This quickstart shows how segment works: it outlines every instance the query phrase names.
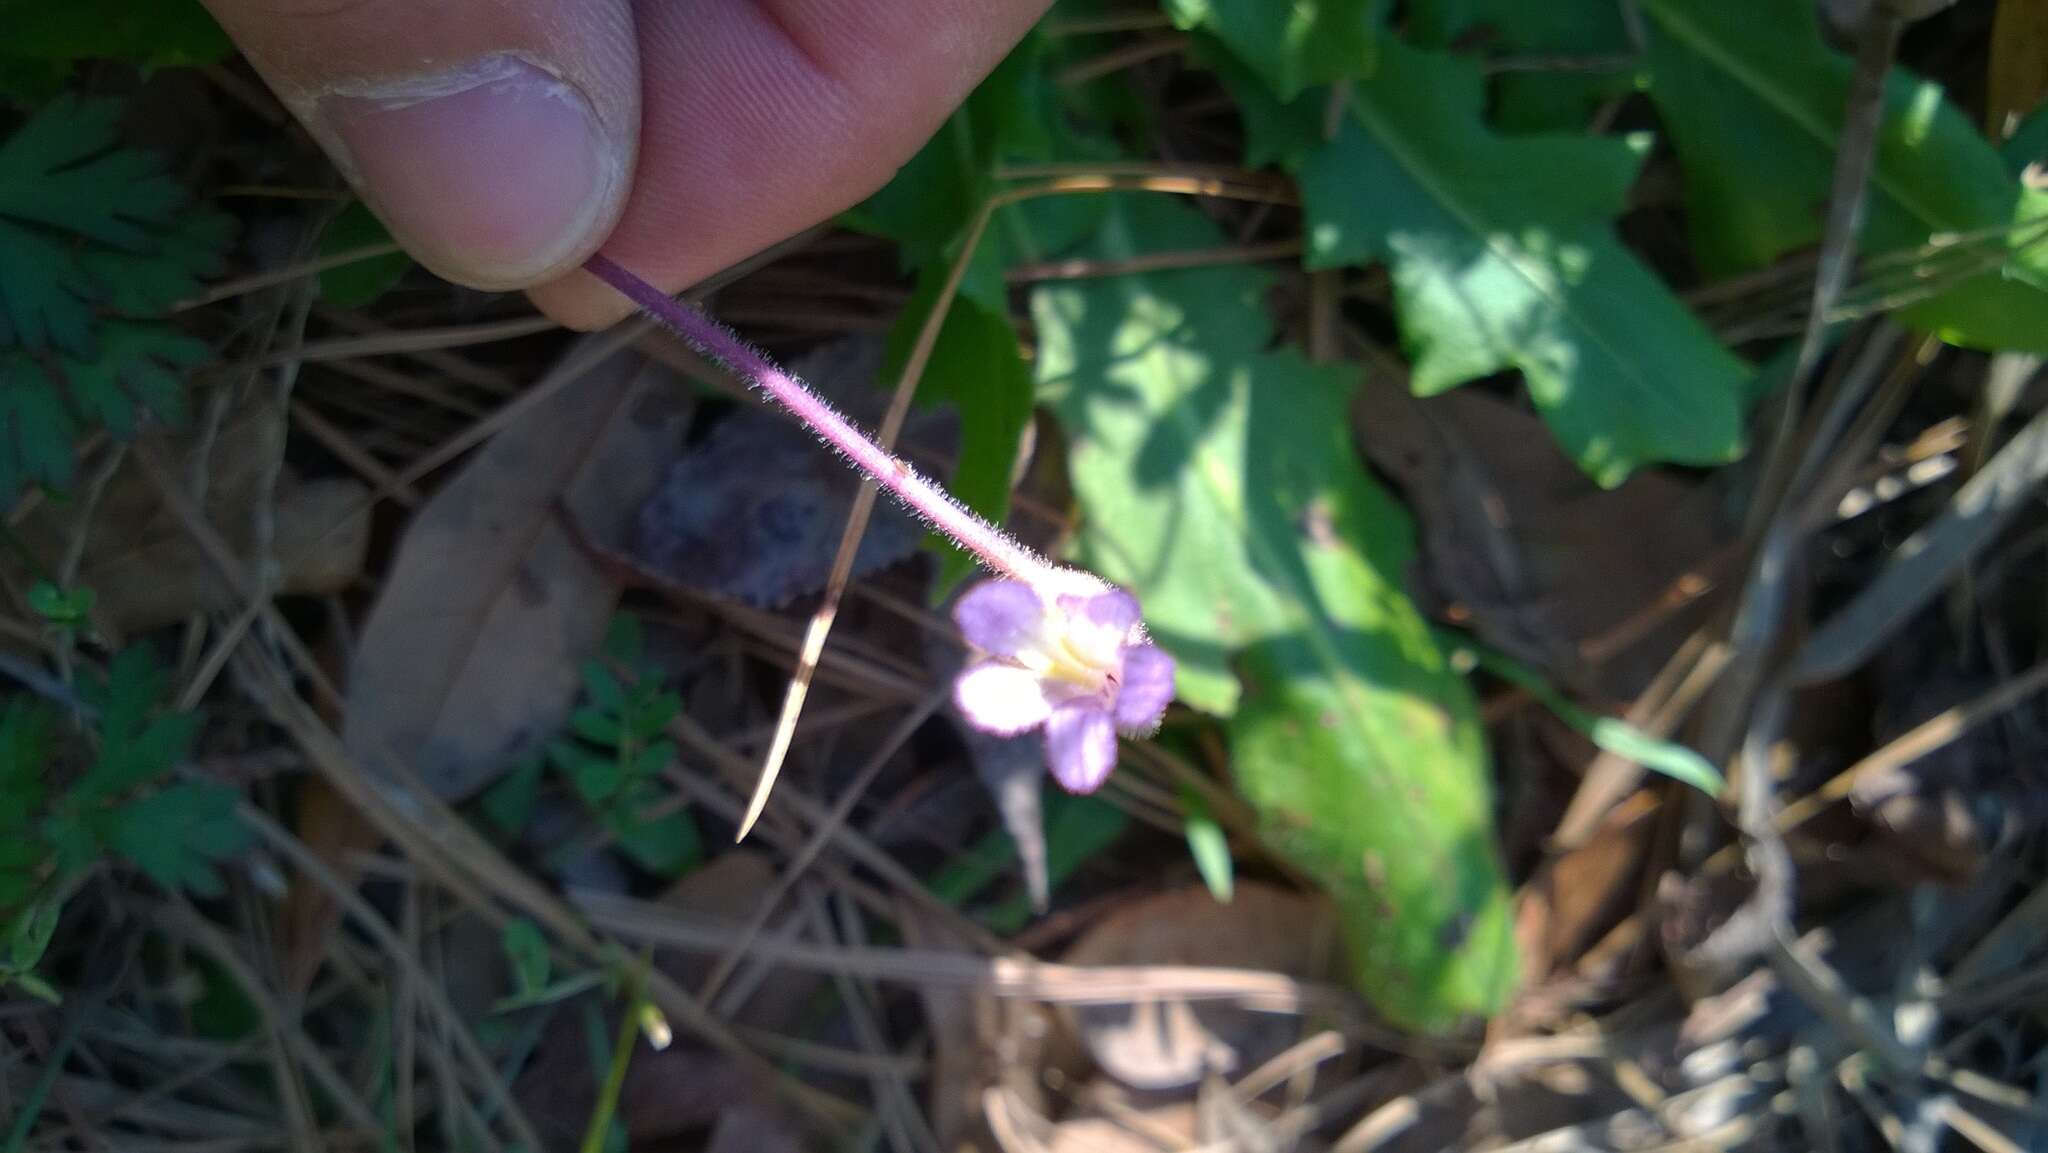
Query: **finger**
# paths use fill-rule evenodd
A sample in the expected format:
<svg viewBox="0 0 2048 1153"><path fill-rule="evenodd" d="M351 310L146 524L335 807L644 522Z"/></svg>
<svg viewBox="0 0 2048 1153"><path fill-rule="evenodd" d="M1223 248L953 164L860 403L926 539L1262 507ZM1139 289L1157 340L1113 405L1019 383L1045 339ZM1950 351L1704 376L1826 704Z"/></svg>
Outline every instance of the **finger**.
<svg viewBox="0 0 2048 1153"><path fill-rule="evenodd" d="M640 169L623 218L602 249L616 261L672 292L849 207L885 183L1042 13L1049 0L644 0L637 6L645 89ZM588 275L576 273L530 292L539 307L566 323L585 328L612 322L629 310L622 300Z"/></svg>
<svg viewBox="0 0 2048 1153"><path fill-rule="evenodd" d="M639 119L638 59L629 0L205 0L260 73L323 146L401 243L428 267L452 280L483 288L521 288L575 268L614 227L630 190Z"/></svg>

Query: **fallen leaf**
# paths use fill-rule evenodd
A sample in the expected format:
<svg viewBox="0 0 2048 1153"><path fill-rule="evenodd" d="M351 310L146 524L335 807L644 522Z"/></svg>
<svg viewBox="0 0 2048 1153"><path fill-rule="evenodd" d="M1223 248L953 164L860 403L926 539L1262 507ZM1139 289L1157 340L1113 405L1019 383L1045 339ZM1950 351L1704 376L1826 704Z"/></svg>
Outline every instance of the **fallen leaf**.
<svg viewBox="0 0 2048 1153"><path fill-rule="evenodd" d="M181 524L163 508L156 487L133 461L127 461L116 471L91 513L87 541L74 585L95 590L95 617L106 627L126 635L181 620L196 612L239 608ZM342 590L361 573L368 544L367 488L343 477L302 482L288 467L277 479L273 494L275 534L272 552L283 566L279 592L317 596ZM238 555L246 556L252 547L255 505L284 448L282 416L265 404L231 413L209 450L205 508L209 520ZM57 572L75 534L81 503L45 501L20 525L20 540L41 573ZM201 438L193 432L165 440L181 474L189 473ZM21 564L10 557L4 566L25 587Z"/></svg>
<svg viewBox="0 0 2048 1153"><path fill-rule="evenodd" d="M1336 932L1327 903L1266 884L1240 883L1230 905L1219 904L1204 886L1196 885L1135 901L1097 922L1062 958L1071 965L1191 964L1262 969L1305 979L1324 979L1336 973ZM1196 1085L1208 1073L1246 1072L1298 1040L1299 1020L1222 1003L1198 1003L1165 999L1073 1008L1065 1012L1103 1071L1134 1089L1160 1091Z"/></svg>
<svg viewBox="0 0 2048 1153"><path fill-rule="evenodd" d="M1585 844L1556 857L1546 859L1518 895L1516 930L1524 967L1525 985L1534 987L1554 972L1567 969L1606 931L1635 908L1641 884L1641 871L1655 826L1658 804L1650 793L1639 791L1623 802Z"/></svg>
<svg viewBox="0 0 2048 1153"><path fill-rule="evenodd" d="M669 371L624 351L605 360L501 430L413 519L365 626L352 668L344 741L360 762L375 767L397 756L441 797L458 800L486 785L559 727L577 695L579 664L598 651L621 589L616 577L580 546L564 518L600 549L623 551L631 520L680 442L691 407L684 387Z"/></svg>
<svg viewBox="0 0 2048 1153"><path fill-rule="evenodd" d="M1706 573L1728 535L1711 489L1655 470L1641 470L1616 489L1601 489L1543 435L1539 419L1508 403L1467 390L1418 400L1389 365L1375 366L1353 410L1356 434L1368 458L1400 488L1416 515L1422 552L1419 584L1442 609L1457 609L1484 640L1597 699L1631 700L1682 641L1698 609L1676 613L1604 662L1597 647L1693 575Z"/></svg>
<svg viewBox="0 0 2048 1153"><path fill-rule="evenodd" d="M319 774L305 774L296 789L293 831L307 849L347 884L354 884L361 871L353 862L357 854L374 851L381 842L382 834ZM327 890L295 870L279 915L279 936L287 987L303 996L327 956L332 932L339 921L340 907Z"/></svg>
<svg viewBox="0 0 2048 1153"><path fill-rule="evenodd" d="M726 418L702 442L673 462L639 514L632 551L639 562L671 583L773 608L825 586L861 477L784 412L750 408ZM823 346L792 366L794 372L858 423L872 427L888 397L872 388L884 352L880 339L852 337ZM857 579L915 554L926 529L892 501L878 501L851 574ZM905 440L926 444L943 437L951 418L920 412L905 425Z"/></svg>

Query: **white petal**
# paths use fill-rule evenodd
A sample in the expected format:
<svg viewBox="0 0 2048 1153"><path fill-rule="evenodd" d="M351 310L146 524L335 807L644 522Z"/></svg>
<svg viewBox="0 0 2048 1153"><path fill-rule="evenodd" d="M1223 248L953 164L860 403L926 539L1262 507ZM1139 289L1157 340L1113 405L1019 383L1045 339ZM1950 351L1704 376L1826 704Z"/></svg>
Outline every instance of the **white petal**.
<svg viewBox="0 0 2048 1153"><path fill-rule="evenodd" d="M1027 670L993 662L979 662L967 668L954 683L954 700L963 716L978 729L998 735L1012 736L1037 727L1050 715L1052 707L1040 678Z"/></svg>

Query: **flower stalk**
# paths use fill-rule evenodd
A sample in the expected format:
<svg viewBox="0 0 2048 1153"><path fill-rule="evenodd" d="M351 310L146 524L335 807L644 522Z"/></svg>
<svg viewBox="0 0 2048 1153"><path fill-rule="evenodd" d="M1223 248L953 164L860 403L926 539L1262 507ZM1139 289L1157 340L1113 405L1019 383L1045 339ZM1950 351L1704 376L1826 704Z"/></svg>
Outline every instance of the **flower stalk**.
<svg viewBox="0 0 2048 1153"><path fill-rule="evenodd" d="M1173 695L1175 662L1147 637L1136 599L1089 572L1055 565L961 504L952 494L879 445L798 379L702 311L675 300L608 258L597 254L584 267L698 352L729 369L782 407L879 486L1002 578L971 587L954 605L954 618L975 655L954 684L954 700L962 717L978 729L1003 736L1042 732L1049 769L1062 786L1075 793L1091 792L1105 780L1117 761L1117 734L1144 735L1156 730ZM745 824L758 812L768 775Z"/></svg>
<svg viewBox="0 0 2048 1153"><path fill-rule="evenodd" d="M803 383L729 329L700 310L670 297L604 255L593 255L584 268L629 299L647 315L700 354L722 365L774 401L920 518L974 556L994 573L1029 584L1065 582L1062 570L965 507L945 489L875 443L866 434Z"/></svg>

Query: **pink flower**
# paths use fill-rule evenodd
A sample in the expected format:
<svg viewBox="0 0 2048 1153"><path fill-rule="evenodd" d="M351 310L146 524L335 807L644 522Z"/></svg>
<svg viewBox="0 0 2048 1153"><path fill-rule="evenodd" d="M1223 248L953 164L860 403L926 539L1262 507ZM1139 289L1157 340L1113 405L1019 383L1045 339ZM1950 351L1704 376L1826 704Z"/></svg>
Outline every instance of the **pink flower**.
<svg viewBox="0 0 2048 1153"><path fill-rule="evenodd" d="M973 587L956 602L952 615L976 654L955 682L955 700L963 716L978 729L1005 737L1043 728L1048 768L1070 793L1091 793L1103 783L1117 760L1117 732L1145 736L1157 728L1174 692L1174 659L1146 639L1136 599L1116 588L1045 597L1022 581L991 580Z"/></svg>

